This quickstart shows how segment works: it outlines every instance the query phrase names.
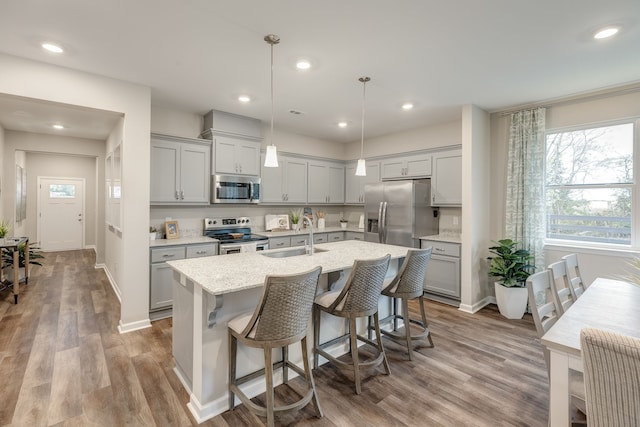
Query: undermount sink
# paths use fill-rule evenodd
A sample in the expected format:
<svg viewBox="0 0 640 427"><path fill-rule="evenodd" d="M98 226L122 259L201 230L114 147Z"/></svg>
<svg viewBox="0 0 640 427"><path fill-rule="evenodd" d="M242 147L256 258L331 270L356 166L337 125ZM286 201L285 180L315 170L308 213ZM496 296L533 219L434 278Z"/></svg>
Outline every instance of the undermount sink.
<svg viewBox="0 0 640 427"><path fill-rule="evenodd" d="M285 249L285 250L261 252L261 255L268 257L275 258L280 258L307 255L305 247L295 247L297 248ZM324 249L314 248L314 253L326 252L328 250Z"/></svg>

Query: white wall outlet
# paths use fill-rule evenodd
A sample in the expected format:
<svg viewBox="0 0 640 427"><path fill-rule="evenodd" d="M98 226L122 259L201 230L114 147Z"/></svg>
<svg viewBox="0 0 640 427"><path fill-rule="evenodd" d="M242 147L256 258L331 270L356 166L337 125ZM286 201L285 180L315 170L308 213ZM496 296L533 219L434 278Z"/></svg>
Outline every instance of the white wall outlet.
<svg viewBox="0 0 640 427"><path fill-rule="evenodd" d="M459 223L459 218L458 216L454 216L452 217L453 225L458 225Z"/></svg>

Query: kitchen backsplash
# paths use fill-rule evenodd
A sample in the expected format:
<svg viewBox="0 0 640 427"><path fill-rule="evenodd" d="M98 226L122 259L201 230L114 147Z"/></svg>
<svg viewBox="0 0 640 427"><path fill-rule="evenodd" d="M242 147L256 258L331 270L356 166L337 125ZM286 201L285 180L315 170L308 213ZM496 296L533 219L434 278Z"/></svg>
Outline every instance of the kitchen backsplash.
<svg viewBox="0 0 640 427"><path fill-rule="evenodd" d="M301 206L227 206L205 207L155 207L150 210L151 225L162 231L165 218L178 221L180 235L186 237L201 236L203 232L203 218L208 217L234 217L247 216L251 218L252 230L256 232L264 231L266 214L287 214L293 209ZM325 221L327 227L338 226L341 215L348 220L350 226L357 227L360 216L363 212L363 207L347 206L310 206L315 214L319 209L326 213ZM439 234L461 234L461 208L440 208L439 223Z"/></svg>
<svg viewBox="0 0 640 427"><path fill-rule="evenodd" d="M248 216L251 220L251 227L254 232L265 231L265 214L289 214L292 209L306 207L304 204L299 206L240 206L192 207L188 208L176 207L155 207L150 210L151 225L163 231L163 225L167 217L178 222L180 236L185 237L199 236L203 234L203 219L211 217L235 217ZM327 227L334 226L339 226L339 221L342 217L348 220L350 226L358 226L360 216L363 212L363 208L340 206L310 206L315 214L319 209L326 213L325 219Z"/></svg>

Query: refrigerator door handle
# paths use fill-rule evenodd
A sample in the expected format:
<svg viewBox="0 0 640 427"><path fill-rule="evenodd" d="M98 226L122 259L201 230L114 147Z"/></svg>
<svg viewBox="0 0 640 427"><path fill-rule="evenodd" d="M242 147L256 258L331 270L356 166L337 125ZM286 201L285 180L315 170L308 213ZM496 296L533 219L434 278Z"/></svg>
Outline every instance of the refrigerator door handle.
<svg viewBox="0 0 640 427"><path fill-rule="evenodd" d="M383 206L383 202L380 202L379 206L378 219L378 235L379 243L383 243L383 227L382 218Z"/></svg>
<svg viewBox="0 0 640 427"><path fill-rule="evenodd" d="M383 202L382 211L382 218L381 222L382 226L382 236L381 243L382 243L386 244L387 236L386 222L387 206L387 202Z"/></svg>

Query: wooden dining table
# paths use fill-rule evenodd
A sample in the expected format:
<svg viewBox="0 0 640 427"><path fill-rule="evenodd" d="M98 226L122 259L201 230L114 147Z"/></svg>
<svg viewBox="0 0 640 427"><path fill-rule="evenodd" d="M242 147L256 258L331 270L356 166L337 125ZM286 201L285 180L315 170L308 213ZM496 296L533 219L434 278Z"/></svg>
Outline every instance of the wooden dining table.
<svg viewBox="0 0 640 427"><path fill-rule="evenodd" d="M624 281L601 278L597 278L578 299L561 317L540 340L550 351L550 361L549 426L554 427L571 425L570 412L569 370L583 371L580 337L580 331L586 327L603 329L630 336L640 338L640 286Z"/></svg>

